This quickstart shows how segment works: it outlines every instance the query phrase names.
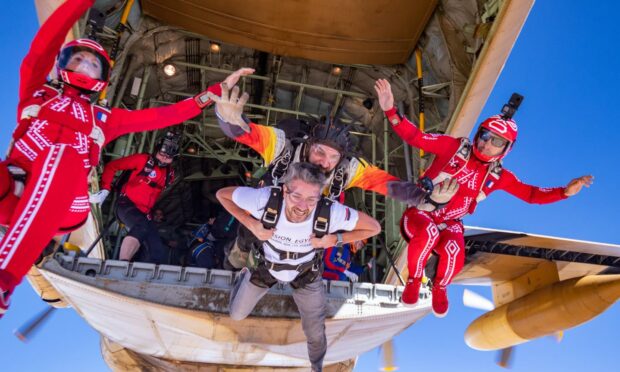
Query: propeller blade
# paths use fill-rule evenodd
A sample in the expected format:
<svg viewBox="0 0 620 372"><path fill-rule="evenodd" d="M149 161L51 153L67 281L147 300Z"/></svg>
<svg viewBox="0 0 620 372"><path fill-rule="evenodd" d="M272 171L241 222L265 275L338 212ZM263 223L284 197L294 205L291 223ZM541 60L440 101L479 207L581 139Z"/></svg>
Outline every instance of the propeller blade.
<svg viewBox="0 0 620 372"><path fill-rule="evenodd" d="M398 367L394 363L394 351L393 340L389 340L383 344L381 348L383 356L383 367L379 370L387 372L392 371L397 371Z"/></svg>
<svg viewBox="0 0 620 372"><path fill-rule="evenodd" d="M499 367L506 368L510 368L512 364L514 351L514 347L507 347L509 348L502 349L499 354L497 359L497 363Z"/></svg>
<svg viewBox="0 0 620 372"><path fill-rule="evenodd" d="M463 304L468 307L486 311L490 311L495 309L493 302L479 294L468 289L465 289L463 293Z"/></svg>
<svg viewBox="0 0 620 372"><path fill-rule="evenodd" d="M47 308L38 314L20 327L14 331L14 335L19 339L24 342L28 342L33 337L36 332L56 309L56 308L49 306Z"/></svg>
<svg viewBox="0 0 620 372"><path fill-rule="evenodd" d="M559 331L554 334L556 340L559 344L563 339L564 335L564 331Z"/></svg>

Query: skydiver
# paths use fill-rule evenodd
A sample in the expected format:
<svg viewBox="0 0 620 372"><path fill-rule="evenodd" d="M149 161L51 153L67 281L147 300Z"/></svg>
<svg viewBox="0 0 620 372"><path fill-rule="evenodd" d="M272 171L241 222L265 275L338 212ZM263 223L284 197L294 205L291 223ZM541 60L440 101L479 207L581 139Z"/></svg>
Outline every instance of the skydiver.
<svg viewBox="0 0 620 372"><path fill-rule="evenodd" d="M268 174L272 179L282 177L288 165L298 162L309 162L320 167L328 181L323 193L335 199L346 189L357 187L387 195L387 183L400 181L398 178L368 163L363 159L351 156L352 146L348 128L338 123L328 122L318 123L310 129L309 136L294 144L281 129L269 126L259 125L252 122L247 123L242 116L244 106L248 99L248 93L243 93L239 98L239 88L235 86L230 92L229 85L222 84L222 92L221 97L209 94L216 103L216 111L220 127L227 136L250 147L259 153L268 167ZM239 232L239 237L228 259L233 266L239 268L244 266L247 255L252 246L260 245L252 235L242 228ZM439 202L450 195L429 195L429 191L410 184L412 202L417 204L429 196Z"/></svg>
<svg viewBox="0 0 620 372"><path fill-rule="evenodd" d="M241 320L247 317L261 298L279 281L289 283L294 288L293 297L299 309L303 329L307 339L309 357L313 371L320 371L327 348L325 332L326 300L321 274L322 270L322 249L332 246L342 246L343 242L365 239L380 232L380 224L368 215L322 197L321 193L326 183L325 175L318 166L308 163L296 163L291 165L284 177L282 189L268 187L257 189L246 187L228 187L217 191L217 197L225 209L264 242L259 253L257 267L251 272L243 267L231 294L230 315L233 320ZM329 227L321 237L316 227L324 211L328 213ZM271 207L274 201L278 202L279 207ZM278 194L271 196L274 190L279 190ZM267 218L268 212L277 214Z"/></svg>
<svg viewBox="0 0 620 372"><path fill-rule="evenodd" d="M515 122L500 115L492 116L481 123L472 142L466 138L455 138L447 135L427 134L422 132L411 122L400 114L394 106L394 99L389 82L380 78L375 85L380 105L396 133L410 145L436 155L425 174L436 184L449 176L459 184L448 183L443 186L458 189L448 203L426 203L406 209L401 220L401 233L408 242L408 261L409 277L401 300L406 304L415 304L418 299L424 267L431 252L435 251L440 257L432 289L432 306L434 314L439 317L446 316L448 309L447 286L463 267L465 255L462 218L466 215L473 213L478 203L495 190L503 190L529 203L545 204L559 201L576 194L585 186L590 187L594 177L588 175L572 179L566 187L542 188L521 183L510 170L502 168L501 161L512 148L517 138L517 126ZM406 201L406 195L395 193L389 196Z"/></svg>
<svg viewBox="0 0 620 372"><path fill-rule="evenodd" d="M97 193L90 196L90 202L100 204L106 199L112 188L112 181L117 171L130 171L127 181L122 185L115 207L116 216L129 228L129 233L124 238L121 244L119 259L130 261L142 246L140 255L144 261L159 264L164 263L168 256L168 248L164 244L150 215L152 209L164 189L174 182L174 170L172 166L173 159L178 156L180 148L177 134L169 132L159 140L152 154L142 153L120 158L107 163L101 176L101 190Z"/></svg>
<svg viewBox="0 0 620 372"><path fill-rule="evenodd" d="M73 231L85 223L90 209L88 198L88 174L98 162L101 148L119 136L132 132L157 129L182 122L196 116L211 103L205 92L171 106L134 111L115 108L111 110L90 102L91 94L103 91L109 82L111 62L107 53L98 42L87 39L77 39L62 46L67 33L84 12L93 5L94 0L68 0L58 7L38 31L20 69L19 101L17 111L17 126L12 135L12 145L7 159L0 163L0 224L9 226L0 243L0 318L8 308L10 295L53 236ZM253 69L240 69L226 79L227 84L234 85L240 76L250 74ZM54 65L59 80L48 80L48 73ZM220 85L216 84L207 90L214 94L220 94Z"/></svg>

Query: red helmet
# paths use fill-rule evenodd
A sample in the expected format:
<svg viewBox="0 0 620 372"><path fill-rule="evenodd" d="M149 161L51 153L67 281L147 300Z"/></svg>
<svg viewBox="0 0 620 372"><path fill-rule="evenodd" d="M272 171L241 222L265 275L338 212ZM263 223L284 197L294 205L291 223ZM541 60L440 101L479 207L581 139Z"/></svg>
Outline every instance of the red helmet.
<svg viewBox="0 0 620 372"><path fill-rule="evenodd" d="M509 119L505 119L500 115L496 115L488 118L480 124L477 134L474 138L473 151L476 157L485 162L490 162L500 160L511 150L517 138L518 130L515 120ZM479 152L478 150L477 141L482 131L488 131L507 140L508 142L503 152L499 155L494 157L490 157Z"/></svg>
<svg viewBox="0 0 620 372"><path fill-rule="evenodd" d="M108 83L111 67L111 61L109 56L103 47L98 43L89 39L76 39L64 45L61 50L58 56L56 66L58 78L64 82L83 90L94 92L99 92L104 90ZM86 62L78 64L79 71L67 69L67 65L75 54L83 51L88 52L94 55L98 64L96 65ZM99 78L94 77L99 73Z"/></svg>

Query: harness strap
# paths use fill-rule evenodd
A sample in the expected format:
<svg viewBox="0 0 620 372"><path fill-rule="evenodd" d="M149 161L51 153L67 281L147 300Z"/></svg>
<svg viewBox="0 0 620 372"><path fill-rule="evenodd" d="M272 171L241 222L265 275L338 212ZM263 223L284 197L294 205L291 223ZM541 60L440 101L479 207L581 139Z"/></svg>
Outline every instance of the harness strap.
<svg viewBox="0 0 620 372"><path fill-rule="evenodd" d="M263 214L261 217L261 221L265 229L271 229L275 227L280 217L281 210L283 202L282 186L273 186L271 189L269 198L265 206Z"/></svg>
<svg viewBox="0 0 620 372"><path fill-rule="evenodd" d="M317 204L313 218L313 232L316 237L320 238L327 234L329 230L331 209L333 202L330 198L322 197L318 204Z"/></svg>
<svg viewBox="0 0 620 372"><path fill-rule="evenodd" d="M263 256L260 257L260 261L265 265L268 270L278 271L291 270L296 271L301 274L310 269L313 271L317 271L321 267L322 259L322 249L318 249L314 251L316 253L314 258L312 260L296 265L292 264L280 263L275 263L268 260Z"/></svg>
<svg viewBox="0 0 620 372"><path fill-rule="evenodd" d="M279 259L281 260L288 259L299 259L308 255L314 252L313 250L306 252L293 252L281 250L277 248L272 244L268 241L264 242L274 251L279 255Z"/></svg>

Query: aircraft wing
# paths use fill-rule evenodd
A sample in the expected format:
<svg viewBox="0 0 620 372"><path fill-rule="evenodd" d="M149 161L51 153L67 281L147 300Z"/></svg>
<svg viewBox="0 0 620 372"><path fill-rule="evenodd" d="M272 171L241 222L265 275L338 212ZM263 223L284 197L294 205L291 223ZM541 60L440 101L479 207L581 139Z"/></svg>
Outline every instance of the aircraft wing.
<svg viewBox="0 0 620 372"><path fill-rule="evenodd" d="M510 231L490 229L475 227L466 227L465 239L467 250L466 262L464 268L455 279L454 283L473 285L495 285L514 280L535 269L543 263L553 262L557 268L559 280L595 274L620 273L620 245L609 244L569 239Z"/></svg>

